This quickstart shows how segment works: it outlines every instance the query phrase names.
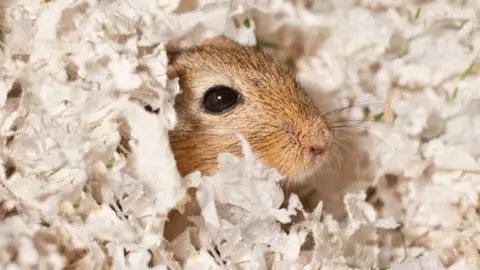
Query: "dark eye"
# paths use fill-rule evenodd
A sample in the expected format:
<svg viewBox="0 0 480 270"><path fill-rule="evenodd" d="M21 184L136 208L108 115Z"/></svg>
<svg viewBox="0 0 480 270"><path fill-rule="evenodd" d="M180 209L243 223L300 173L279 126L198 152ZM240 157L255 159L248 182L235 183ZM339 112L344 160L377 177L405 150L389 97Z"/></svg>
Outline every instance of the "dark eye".
<svg viewBox="0 0 480 270"><path fill-rule="evenodd" d="M229 87L223 86L214 86L209 88L204 95L203 100L203 105L205 109L209 112L214 114L218 114L223 113L229 111L235 107L239 102L241 97L240 93L233 89Z"/></svg>

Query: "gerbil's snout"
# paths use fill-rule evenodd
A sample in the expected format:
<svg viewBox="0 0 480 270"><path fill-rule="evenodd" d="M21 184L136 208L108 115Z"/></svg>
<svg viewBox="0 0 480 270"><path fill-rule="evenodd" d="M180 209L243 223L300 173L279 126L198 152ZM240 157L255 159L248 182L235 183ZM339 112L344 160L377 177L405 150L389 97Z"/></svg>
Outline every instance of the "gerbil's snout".
<svg viewBox="0 0 480 270"><path fill-rule="evenodd" d="M309 153L314 157L319 156L325 153L327 149L327 145L328 146L324 139L315 138L311 140L309 148Z"/></svg>
<svg viewBox="0 0 480 270"><path fill-rule="evenodd" d="M320 165L325 161L328 156L331 143L331 133L326 121L320 118L321 119L315 119L311 125L307 134L309 135L307 141L307 154L310 161L310 166L314 167Z"/></svg>
<svg viewBox="0 0 480 270"><path fill-rule="evenodd" d="M303 181L313 176L322 169L324 164L330 157L330 150L333 139L333 135L326 119L323 118L319 112L307 98L298 104L301 110L294 113L295 120L288 120L289 118L283 116L284 125L283 134L279 138L275 137L276 145L269 144L268 147L276 148L281 144L281 149L272 150L272 155L265 156L263 157L267 164L276 168L291 181ZM285 110L285 112L291 113L293 110ZM283 141L286 144L279 143Z"/></svg>

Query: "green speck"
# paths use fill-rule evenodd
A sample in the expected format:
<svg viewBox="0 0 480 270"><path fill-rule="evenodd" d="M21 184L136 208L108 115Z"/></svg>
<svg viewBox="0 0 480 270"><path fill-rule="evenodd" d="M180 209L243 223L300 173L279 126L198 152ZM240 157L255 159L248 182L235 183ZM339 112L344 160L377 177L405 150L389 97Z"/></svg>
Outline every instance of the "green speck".
<svg viewBox="0 0 480 270"><path fill-rule="evenodd" d="M40 225L46 227L50 227L50 224L44 220L43 219L40 221Z"/></svg>
<svg viewBox="0 0 480 270"><path fill-rule="evenodd" d="M123 154L126 158L129 154L129 152L122 144L118 144L116 151L119 153Z"/></svg>
<svg viewBox="0 0 480 270"><path fill-rule="evenodd" d="M399 56L401 57L406 55L408 53L409 49L408 43L405 47L405 49L401 52Z"/></svg>
<svg viewBox="0 0 480 270"><path fill-rule="evenodd" d="M463 80L467 77L473 72L474 68L474 62L472 62L465 71L461 74L460 79ZM458 87L456 87L453 92L452 97L455 98L456 98L457 95L459 90Z"/></svg>
<svg viewBox="0 0 480 270"><path fill-rule="evenodd" d="M256 36L256 40L257 40L256 44L255 48L256 46L257 51L263 51L264 47L263 45L264 45L262 41Z"/></svg>
<svg viewBox="0 0 480 270"><path fill-rule="evenodd" d="M462 80L464 79L472 73L474 68L474 62L472 62L466 70L461 74L461 78Z"/></svg>
<svg viewBox="0 0 480 270"><path fill-rule="evenodd" d="M364 107L363 109L364 115L367 119L369 117L371 112L369 108L368 107Z"/></svg>
<svg viewBox="0 0 480 270"><path fill-rule="evenodd" d="M458 91L458 87L456 87L453 92L452 97L455 98L457 97Z"/></svg>
<svg viewBox="0 0 480 270"><path fill-rule="evenodd" d="M264 51L262 50L267 47L270 48L276 49L281 48L278 45L272 42L267 42L269 41L262 40L257 37L257 40L256 49L260 51Z"/></svg>
<svg viewBox="0 0 480 270"><path fill-rule="evenodd" d="M421 8L417 8L415 15L415 18L418 19L421 13Z"/></svg>
<svg viewBox="0 0 480 270"><path fill-rule="evenodd" d="M383 118L384 114L384 112L382 112L374 116L374 120L378 122L379 121Z"/></svg>
<svg viewBox="0 0 480 270"><path fill-rule="evenodd" d="M246 17L243 22L243 25L248 28L252 27L251 26L250 19L247 17Z"/></svg>
<svg viewBox="0 0 480 270"><path fill-rule="evenodd" d="M106 165L107 169L111 169L113 167L115 160L113 159L109 161Z"/></svg>
<svg viewBox="0 0 480 270"><path fill-rule="evenodd" d="M108 162L106 165L107 169L110 169L114 166L115 162L116 162L114 157L112 157ZM117 152L121 153L118 147L117 148Z"/></svg>

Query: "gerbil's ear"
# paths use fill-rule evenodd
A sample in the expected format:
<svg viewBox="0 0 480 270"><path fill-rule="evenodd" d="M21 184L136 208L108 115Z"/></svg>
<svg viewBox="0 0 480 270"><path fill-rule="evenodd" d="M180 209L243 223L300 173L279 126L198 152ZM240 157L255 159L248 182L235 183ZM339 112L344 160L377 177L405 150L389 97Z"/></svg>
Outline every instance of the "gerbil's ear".
<svg viewBox="0 0 480 270"><path fill-rule="evenodd" d="M166 47L165 48L169 62L173 62L176 61L176 60L181 53L181 49L168 44L164 46Z"/></svg>
<svg viewBox="0 0 480 270"><path fill-rule="evenodd" d="M181 55L182 51L181 49L170 45L166 45L165 48L167 55L168 59L167 70L167 75L168 79L173 79L177 77L181 76L181 69L178 63L177 62L178 57Z"/></svg>
<svg viewBox="0 0 480 270"><path fill-rule="evenodd" d="M168 79L174 79L181 76L182 74L182 69L177 66L179 65L171 64L169 63L167 67L167 72L166 74Z"/></svg>
<svg viewBox="0 0 480 270"><path fill-rule="evenodd" d="M219 36L214 38L208 39L202 42L202 45L213 45L222 47L231 48L239 47L239 44L223 35Z"/></svg>

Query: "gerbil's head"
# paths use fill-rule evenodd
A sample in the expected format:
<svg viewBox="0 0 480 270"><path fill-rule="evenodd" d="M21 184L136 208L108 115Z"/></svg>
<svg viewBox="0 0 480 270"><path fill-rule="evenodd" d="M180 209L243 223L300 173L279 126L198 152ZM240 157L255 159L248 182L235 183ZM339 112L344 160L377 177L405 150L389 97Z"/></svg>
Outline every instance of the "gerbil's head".
<svg viewBox="0 0 480 270"><path fill-rule="evenodd" d="M197 170L205 174L212 174L217 167L217 155L222 152L230 152L241 156L241 142L235 134L237 131L245 137L258 157L266 166L275 168L290 179L299 179L311 174L319 168L328 157L332 134L328 124L310 98L300 89L293 76L285 67L272 57L248 47L241 46L233 41L220 37L205 42L202 46L185 49L167 49L169 60L168 77L173 78L178 77L182 92L176 97L175 106L178 119L177 126L170 134L171 145L181 174L185 175Z"/></svg>

